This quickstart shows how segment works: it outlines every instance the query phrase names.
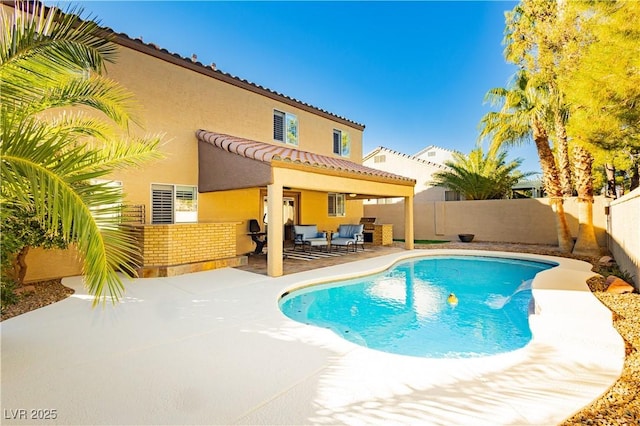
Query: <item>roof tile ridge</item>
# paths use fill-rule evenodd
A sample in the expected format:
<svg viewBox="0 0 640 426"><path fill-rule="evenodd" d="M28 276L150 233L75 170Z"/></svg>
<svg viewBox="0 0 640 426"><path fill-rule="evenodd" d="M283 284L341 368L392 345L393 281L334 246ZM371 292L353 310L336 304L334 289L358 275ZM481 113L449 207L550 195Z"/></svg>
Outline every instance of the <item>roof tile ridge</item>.
<svg viewBox="0 0 640 426"><path fill-rule="evenodd" d="M232 74L218 69L215 64L206 65L199 61L188 58L178 53L169 51L165 48L163 48L152 42L146 42L139 38L134 38L123 32L116 32L111 28L104 26L99 27L108 34L125 39L130 41L155 50L162 53L170 55L187 63L194 64L206 69L210 72L214 72L219 74L249 85L261 90L269 92L275 95L305 106L353 124L364 128L364 124L329 111L274 90Z"/></svg>

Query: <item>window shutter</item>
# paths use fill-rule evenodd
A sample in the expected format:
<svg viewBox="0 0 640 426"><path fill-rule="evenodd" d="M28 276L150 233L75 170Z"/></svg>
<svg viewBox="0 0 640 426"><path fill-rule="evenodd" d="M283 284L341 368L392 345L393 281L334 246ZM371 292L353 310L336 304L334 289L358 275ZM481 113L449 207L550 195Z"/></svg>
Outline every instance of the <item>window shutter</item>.
<svg viewBox="0 0 640 426"><path fill-rule="evenodd" d="M273 132L273 136L274 140L285 142L284 130L285 114L279 111L274 111L273 121L274 125Z"/></svg>
<svg viewBox="0 0 640 426"><path fill-rule="evenodd" d="M173 187L169 185L152 185L152 224L169 224L173 223Z"/></svg>
<svg viewBox="0 0 640 426"><path fill-rule="evenodd" d="M336 214L336 194L329 193L328 196L328 215L331 216L335 216Z"/></svg>
<svg viewBox="0 0 640 426"><path fill-rule="evenodd" d="M340 155L341 153L341 132L338 130L334 130L333 133L333 153Z"/></svg>

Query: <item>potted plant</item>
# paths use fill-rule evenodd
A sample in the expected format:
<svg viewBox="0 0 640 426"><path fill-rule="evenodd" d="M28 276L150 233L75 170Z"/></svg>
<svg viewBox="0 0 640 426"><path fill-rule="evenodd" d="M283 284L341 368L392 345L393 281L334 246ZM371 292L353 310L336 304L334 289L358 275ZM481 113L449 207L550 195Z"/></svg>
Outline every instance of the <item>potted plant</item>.
<svg viewBox="0 0 640 426"><path fill-rule="evenodd" d="M475 235L473 234L458 234L458 236L461 242L471 242L473 239Z"/></svg>

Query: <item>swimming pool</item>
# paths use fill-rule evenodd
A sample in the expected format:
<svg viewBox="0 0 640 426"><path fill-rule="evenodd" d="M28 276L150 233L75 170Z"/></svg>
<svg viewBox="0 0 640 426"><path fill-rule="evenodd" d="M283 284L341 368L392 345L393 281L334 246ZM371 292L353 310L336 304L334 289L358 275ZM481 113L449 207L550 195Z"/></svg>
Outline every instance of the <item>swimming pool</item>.
<svg viewBox="0 0 640 426"><path fill-rule="evenodd" d="M351 342L386 352L413 356L437 358L463 358L484 356L513 351L526 345L532 339L527 316L531 299L530 282L537 273L555 266L555 264L537 261L478 256L430 256L402 261L384 272L349 280L333 282L292 291L281 298L279 307L285 315L298 322L327 328Z"/></svg>

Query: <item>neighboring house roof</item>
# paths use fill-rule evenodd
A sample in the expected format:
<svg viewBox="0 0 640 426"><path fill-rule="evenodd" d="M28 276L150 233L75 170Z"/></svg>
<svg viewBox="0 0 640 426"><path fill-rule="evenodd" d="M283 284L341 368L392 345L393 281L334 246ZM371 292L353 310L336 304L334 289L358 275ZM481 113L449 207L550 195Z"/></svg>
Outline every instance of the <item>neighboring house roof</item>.
<svg viewBox="0 0 640 426"><path fill-rule="evenodd" d="M444 165L419 158L414 155L407 154L396 151L385 147L379 146L369 153L363 158L363 162L364 162L373 157L380 154L381 152L386 153L397 156L406 158L413 161L424 164L444 169L447 169L448 167Z"/></svg>
<svg viewBox="0 0 640 426"><path fill-rule="evenodd" d="M431 150L437 150L454 153L458 151L440 147L434 145L430 145L421 150L415 154L413 156L418 157Z"/></svg>
<svg viewBox="0 0 640 426"><path fill-rule="evenodd" d="M541 179L533 179L531 180L521 180L512 186L512 189L526 189L535 188L542 189L544 186Z"/></svg>
<svg viewBox="0 0 640 426"><path fill-rule="evenodd" d="M409 185L415 185L416 180L380 170L364 166L345 159L331 157L300 150L286 145L276 145L242 138L200 129L195 133L199 141L205 143L241 157L267 164L277 162L290 163L309 168L316 172L331 171L358 175L360 179L374 178ZM246 174L252 173L250 169L244 169ZM251 186L257 183L252 181Z"/></svg>

